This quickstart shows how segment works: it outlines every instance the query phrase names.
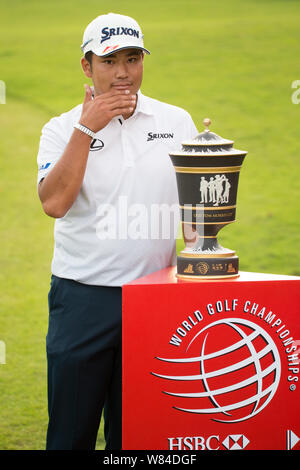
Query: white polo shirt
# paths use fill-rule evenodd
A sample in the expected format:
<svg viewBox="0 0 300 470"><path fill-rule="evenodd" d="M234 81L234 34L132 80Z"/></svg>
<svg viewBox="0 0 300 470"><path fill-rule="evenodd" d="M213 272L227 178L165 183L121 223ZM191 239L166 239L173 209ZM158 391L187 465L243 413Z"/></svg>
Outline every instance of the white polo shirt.
<svg viewBox="0 0 300 470"><path fill-rule="evenodd" d="M115 118L103 129L96 134L96 139L92 141L83 183L77 198L65 216L56 220L54 232L55 242L52 264L52 273L58 276L93 285L118 286L155 271L176 264L176 235L179 218L178 207L178 196L175 171L168 153L173 150L181 148L181 142L195 137L198 132L189 114L182 109L145 96L139 91L136 109L133 115L125 121L121 116ZM38 155L38 182L47 175L61 156L74 130L73 126L80 120L82 103L68 112L53 118L43 127Z"/></svg>

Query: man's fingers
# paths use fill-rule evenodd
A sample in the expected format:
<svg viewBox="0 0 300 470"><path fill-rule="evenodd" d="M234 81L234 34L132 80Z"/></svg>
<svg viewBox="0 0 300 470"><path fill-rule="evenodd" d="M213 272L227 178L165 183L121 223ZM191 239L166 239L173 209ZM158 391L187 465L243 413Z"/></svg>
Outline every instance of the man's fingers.
<svg viewBox="0 0 300 470"><path fill-rule="evenodd" d="M92 101L92 89L87 85L85 85L85 91L86 91L83 104L83 111L81 117L81 123L96 132L104 127L114 117L123 114L132 114L136 106L136 94L127 93L128 90L115 90L99 95Z"/></svg>
<svg viewBox="0 0 300 470"><path fill-rule="evenodd" d="M113 90L108 92L107 92L100 95L96 96L94 100L95 104L104 104L109 110L113 110L119 107L123 109L127 107L135 109L137 99L136 94L131 94L129 90Z"/></svg>
<svg viewBox="0 0 300 470"><path fill-rule="evenodd" d="M96 96L94 101L101 100L105 100L103 101L109 100L115 97L120 96L131 96L130 91L131 90L118 90L117 89L110 91Z"/></svg>
<svg viewBox="0 0 300 470"><path fill-rule="evenodd" d="M136 104L136 94L124 93L123 89L122 91L117 90L119 91L106 93L105 94L97 96L95 100L95 104L103 105L102 104L110 109L114 109L116 107L127 105L132 105L134 108Z"/></svg>
<svg viewBox="0 0 300 470"><path fill-rule="evenodd" d="M92 101L92 90L89 85L85 84L84 85L85 90L84 103L86 103Z"/></svg>
<svg viewBox="0 0 300 470"><path fill-rule="evenodd" d="M119 115L130 113L132 113L134 109L134 107L124 107L126 106L122 107L114 108L111 112L111 114L112 118Z"/></svg>
<svg viewBox="0 0 300 470"><path fill-rule="evenodd" d="M118 96L110 98L105 101L105 106L109 108L109 109L113 109L116 107L131 106L135 107L136 103L136 99L134 95L131 95L127 96Z"/></svg>
<svg viewBox="0 0 300 470"><path fill-rule="evenodd" d="M127 110L133 111L133 110L135 107L135 103L133 102L123 102L117 101L119 102L111 103L113 104L109 105L109 109L112 111L114 111L117 109L122 109L124 112L125 108Z"/></svg>

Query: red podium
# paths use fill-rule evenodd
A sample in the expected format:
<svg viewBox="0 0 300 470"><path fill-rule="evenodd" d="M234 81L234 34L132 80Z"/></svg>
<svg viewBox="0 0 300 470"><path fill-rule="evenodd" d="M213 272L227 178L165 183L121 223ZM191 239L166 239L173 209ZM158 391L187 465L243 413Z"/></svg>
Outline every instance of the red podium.
<svg viewBox="0 0 300 470"><path fill-rule="evenodd" d="M175 268L168 268L126 284L123 288L123 450L170 450L174 451L243 449L250 450L283 450L300 449L299 351L300 347L299 315L300 307L300 277L241 272L238 279L225 280L181 281L176 278Z"/></svg>

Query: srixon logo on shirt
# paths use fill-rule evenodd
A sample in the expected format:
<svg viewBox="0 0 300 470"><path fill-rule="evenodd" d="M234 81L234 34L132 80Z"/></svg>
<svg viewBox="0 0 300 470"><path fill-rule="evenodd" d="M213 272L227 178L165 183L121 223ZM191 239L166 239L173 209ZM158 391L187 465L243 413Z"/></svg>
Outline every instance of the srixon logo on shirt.
<svg viewBox="0 0 300 470"><path fill-rule="evenodd" d="M147 141L152 141L156 139L167 139L174 138L174 133L155 133L149 132L148 135Z"/></svg>
<svg viewBox="0 0 300 470"><path fill-rule="evenodd" d="M102 34L100 43L102 44L106 40L110 39L111 36L126 35L133 36L137 38L139 38L139 36L140 32L132 28L123 27L119 27L115 28L104 27L101 32Z"/></svg>

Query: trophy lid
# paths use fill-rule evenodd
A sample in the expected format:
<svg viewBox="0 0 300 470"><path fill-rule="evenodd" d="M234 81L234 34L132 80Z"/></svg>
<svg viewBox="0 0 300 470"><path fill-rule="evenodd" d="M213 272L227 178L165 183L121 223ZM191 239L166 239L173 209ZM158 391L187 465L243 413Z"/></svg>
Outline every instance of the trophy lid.
<svg viewBox="0 0 300 470"><path fill-rule="evenodd" d="M245 155L247 152L239 150L233 148L234 141L226 139L209 130L209 126L211 125L211 121L208 117L203 120L204 127L205 125L205 130L199 134L193 139L186 141L182 142L182 147L181 151L177 152L172 152L168 155L188 155L186 154L199 155L207 154L214 155Z"/></svg>
<svg viewBox="0 0 300 470"><path fill-rule="evenodd" d="M226 139L225 139L214 133L209 130L209 127L212 121L208 118L204 118L203 122L205 129L202 133L198 134L195 138L190 141L186 142L183 142L182 145L191 145L210 146L215 145L219 146L228 145L233 145L234 141Z"/></svg>

